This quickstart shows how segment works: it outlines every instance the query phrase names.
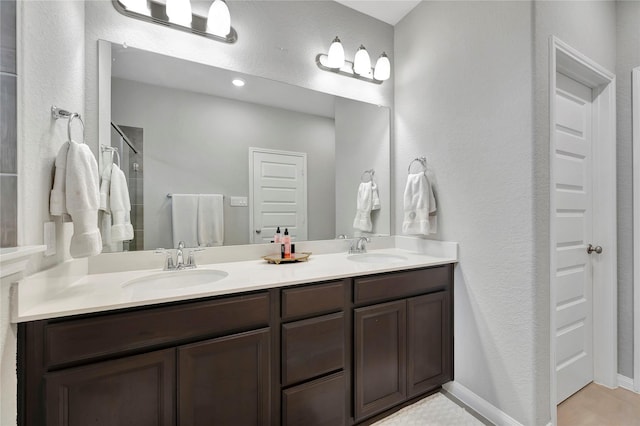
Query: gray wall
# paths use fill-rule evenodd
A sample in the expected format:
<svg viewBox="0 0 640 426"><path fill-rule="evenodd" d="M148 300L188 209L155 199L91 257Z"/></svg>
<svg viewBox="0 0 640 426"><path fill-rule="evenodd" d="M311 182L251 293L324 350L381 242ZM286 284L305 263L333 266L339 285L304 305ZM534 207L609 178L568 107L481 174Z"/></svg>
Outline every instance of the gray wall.
<svg viewBox="0 0 640 426"><path fill-rule="evenodd" d="M145 137L144 166L145 173L144 196L145 249L172 247L171 226L171 205L166 193L220 193L225 195L225 245L249 244L249 219L250 211L248 207L230 207L229 200L231 196L249 196L248 147L255 147L307 153L308 181L308 238L312 240L333 238L335 227L334 171L335 167L335 128L333 119L207 95L114 78L112 82L112 119L116 124L143 128Z"/></svg>
<svg viewBox="0 0 640 426"><path fill-rule="evenodd" d="M460 261L455 273L455 380L524 425L544 424L549 418L548 389L538 389L538 370L546 368L538 363L536 353L540 340L534 276L533 230L534 210L532 195L534 190L532 149L533 119L532 7L530 2L427 1L420 4L396 26L395 43L396 64L394 157L396 230L400 230L407 163L417 156L425 155L436 178L435 186L439 197L437 239L460 242ZM541 413L538 400L545 400L548 407Z"/></svg>
<svg viewBox="0 0 640 426"><path fill-rule="evenodd" d="M338 97L335 104L336 148L336 174L335 181L336 203L335 215L336 235L344 234L350 236L363 232L354 230L353 223L356 211L356 198L363 171L374 168L375 172L374 179L377 185L382 207L371 214L373 228L371 234L390 234L390 216L392 209L390 193L390 109L361 103Z"/></svg>
<svg viewBox="0 0 640 426"><path fill-rule="evenodd" d="M618 352L619 373L633 379L633 217L632 180L633 176L632 163L632 104L631 69L640 66L640 32L638 28L640 24L640 1L618 1L616 30L617 42L616 82L617 86L617 166L618 242L618 337L619 341ZM640 256L639 252L634 256Z"/></svg>

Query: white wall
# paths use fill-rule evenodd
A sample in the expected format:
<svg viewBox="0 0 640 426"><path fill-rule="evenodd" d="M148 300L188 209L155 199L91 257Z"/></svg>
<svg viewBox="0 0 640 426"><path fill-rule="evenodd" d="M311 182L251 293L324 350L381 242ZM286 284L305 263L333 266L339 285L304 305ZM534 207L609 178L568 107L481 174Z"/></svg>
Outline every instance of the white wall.
<svg viewBox="0 0 640 426"><path fill-rule="evenodd" d="M532 243L534 239L533 172L533 120L532 5L526 1L502 2L449 2L425 1L395 27L395 146L394 157L396 230L401 229L402 198L408 162L424 154L435 176L438 196L438 239L460 242L460 261L455 273L455 380L523 424L545 424L549 411L539 413L537 401L548 395L547 390L538 388L536 349L538 344L534 255Z"/></svg>
<svg viewBox="0 0 640 426"><path fill-rule="evenodd" d="M632 134L631 69L640 66L640 32L638 28L640 21L640 1L617 1L616 25L617 47L616 51L617 117L617 179L618 189L617 193L618 213L618 316L618 372L629 378L633 377L633 244L632 179L633 175L632 164ZM640 256L637 252L634 256Z"/></svg>
<svg viewBox="0 0 640 426"><path fill-rule="evenodd" d="M372 212L372 234L390 234L390 216L392 208L390 193L390 113L389 109L357 102L337 97L335 105L336 117L335 121L336 131L336 170L335 181L336 203L335 213L336 235L344 234L349 236L358 235L363 232L354 230L353 223L356 211L356 197L361 179L364 170L375 169L374 179L378 187L381 205L380 209Z"/></svg>
<svg viewBox="0 0 640 426"><path fill-rule="evenodd" d="M166 193L220 193L225 195L225 245L249 244L249 221L250 209L246 207L230 207L230 196L249 196L249 166L248 147L255 147L307 153L308 213L308 240L335 238L335 197L326 195L334 193L335 145L335 128L333 119L245 102L114 78L112 82L112 119L116 124L144 128L144 210L145 250L160 247L173 247L171 232L171 202L166 198Z"/></svg>

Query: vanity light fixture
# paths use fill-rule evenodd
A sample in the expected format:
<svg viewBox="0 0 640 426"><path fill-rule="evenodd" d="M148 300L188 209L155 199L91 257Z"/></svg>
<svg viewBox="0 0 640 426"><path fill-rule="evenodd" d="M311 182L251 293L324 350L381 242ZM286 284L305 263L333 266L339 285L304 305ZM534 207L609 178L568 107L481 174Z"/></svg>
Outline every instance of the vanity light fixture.
<svg viewBox="0 0 640 426"><path fill-rule="evenodd" d="M336 36L331 45L328 54L318 54L316 57L316 63L319 68L323 70L358 79L378 84L390 78L391 67L389 59L385 52L381 54L377 61L374 69L372 69L370 57L365 47L362 44L356 53L353 62L349 61L344 58L344 50L339 38Z"/></svg>
<svg viewBox="0 0 640 426"><path fill-rule="evenodd" d="M190 0L166 0L166 14L168 17L170 22L185 26L191 26L192 20L192 16L191 5Z"/></svg>
<svg viewBox="0 0 640 426"><path fill-rule="evenodd" d="M237 87L242 87L246 84L244 80L239 78L236 78L232 80L232 84Z"/></svg>
<svg viewBox="0 0 640 426"><path fill-rule="evenodd" d="M235 43L238 37L237 33L231 25L231 21L229 9L226 0L111 0L114 7L119 13L132 18L199 35L211 39L227 43Z"/></svg>
<svg viewBox="0 0 640 426"><path fill-rule="evenodd" d="M361 45L355 55L353 69L355 73L361 76L371 76L371 61L368 53L364 45Z"/></svg>
<svg viewBox="0 0 640 426"><path fill-rule="evenodd" d="M374 70L374 76L373 74L374 79L382 81L388 80L390 77L391 68L389 59L385 52L383 52L376 62Z"/></svg>
<svg viewBox="0 0 640 426"><path fill-rule="evenodd" d="M225 1L223 0L214 0L209 9L207 20L207 32L222 37L226 37L229 33L231 29L231 21L229 9Z"/></svg>
<svg viewBox="0 0 640 426"><path fill-rule="evenodd" d="M331 68L341 69L344 65L345 59L344 49L338 36L336 36L331 45L329 49L327 61L327 67Z"/></svg>

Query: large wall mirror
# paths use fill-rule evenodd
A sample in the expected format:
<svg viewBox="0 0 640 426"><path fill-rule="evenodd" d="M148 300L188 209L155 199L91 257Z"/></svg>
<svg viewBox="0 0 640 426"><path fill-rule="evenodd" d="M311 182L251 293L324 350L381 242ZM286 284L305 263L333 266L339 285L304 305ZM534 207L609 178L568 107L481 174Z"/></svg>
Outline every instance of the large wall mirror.
<svg viewBox="0 0 640 426"><path fill-rule="evenodd" d="M390 112L388 108L334 96L278 82L99 40L100 146L117 147L121 167L127 177L132 207L131 220L135 231L133 240L112 250L148 250L160 247L175 247L180 239L190 246L230 245L269 242L277 227L289 229L294 241L332 239L339 235L390 235ZM371 211L371 231L354 228L360 184L371 180L372 175L376 186L381 208ZM220 207L207 201L209 210L201 210L189 200L193 195L222 198L222 219L214 219L224 232L213 231L213 241L198 241L197 214L216 215Z"/></svg>

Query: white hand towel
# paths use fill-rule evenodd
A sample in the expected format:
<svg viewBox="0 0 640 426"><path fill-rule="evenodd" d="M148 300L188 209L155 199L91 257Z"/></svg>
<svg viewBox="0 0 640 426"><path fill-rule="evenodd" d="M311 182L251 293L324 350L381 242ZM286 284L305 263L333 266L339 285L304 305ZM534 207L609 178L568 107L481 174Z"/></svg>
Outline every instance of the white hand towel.
<svg viewBox="0 0 640 426"><path fill-rule="evenodd" d="M358 188L357 201L357 209L353 224L355 229L367 232L371 232L372 228L372 224L370 215L373 205L373 199L372 182L361 182Z"/></svg>
<svg viewBox="0 0 640 426"><path fill-rule="evenodd" d="M101 172L100 195L100 210L107 212L109 212L110 201L109 198L110 194L111 176L113 163L113 159L114 151L106 150L102 152L100 157L101 165Z"/></svg>
<svg viewBox="0 0 640 426"><path fill-rule="evenodd" d="M119 166L113 163L111 174L110 197L110 209L112 218L111 239L112 243L131 240L133 239L133 229L130 220L130 214L131 206L126 178Z"/></svg>
<svg viewBox="0 0 640 426"><path fill-rule="evenodd" d="M66 169L69 146L69 142L65 142L60 148L55 161L55 172L53 186L50 195L50 215L59 216L66 214L68 214L66 206Z"/></svg>
<svg viewBox="0 0 640 426"><path fill-rule="evenodd" d="M372 210L379 210L381 207L379 195L378 188L375 182L373 180L372 182Z"/></svg>
<svg viewBox="0 0 640 426"><path fill-rule="evenodd" d="M172 232L174 249L177 247L180 241L184 242L186 247L197 247L197 222L198 202L199 196L196 194L172 194Z"/></svg>
<svg viewBox="0 0 640 426"><path fill-rule="evenodd" d="M435 225L436 202L431 185L424 173L418 173L416 174L409 174L404 195L404 219L402 227L403 234L415 234L426 235L436 232Z"/></svg>
<svg viewBox="0 0 640 426"><path fill-rule="evenodd" d="M198 245L207 247L212 246L219 246L223 245L224 239L224 216L223 212L224 206L223 199L223 195L219 194L200 194L198 202L198 218L197 223Z"/></svg>
<svg viewBox="0 0 640 426"><path fill-rule="evenodd" d="M71 141L69 145L66 168L66 206L74 224L74 233L71 240L70 255L75 258L92 256L100 253L102 249L101 235L98 229L99 183L98 170L96 160L88 146Z"/></svg>

